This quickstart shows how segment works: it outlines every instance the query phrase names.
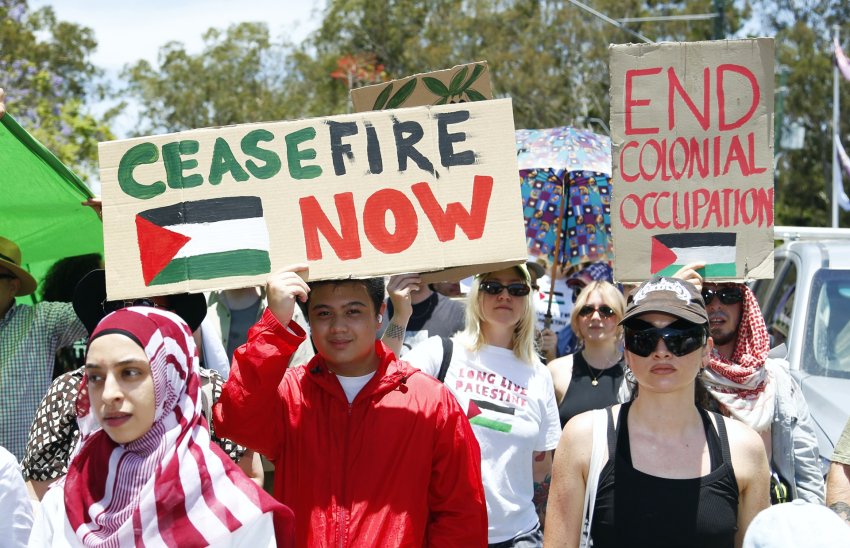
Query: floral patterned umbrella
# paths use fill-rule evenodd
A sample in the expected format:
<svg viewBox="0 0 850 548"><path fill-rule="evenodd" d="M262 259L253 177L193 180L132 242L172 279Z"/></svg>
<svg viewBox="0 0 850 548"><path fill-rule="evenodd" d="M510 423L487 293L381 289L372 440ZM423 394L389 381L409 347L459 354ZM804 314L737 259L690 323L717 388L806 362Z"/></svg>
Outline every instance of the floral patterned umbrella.
<svg viewBox="0 0 850 548"><path fill-rule="evenodd" d="M610 203L611 145L610 138L585 130L568 127L516 131L517 151L529 253L533 256L547 256L550 262L555 262L558 220L562 218L559 259L561 263L577 264L598 261L611 261L613 257L610 223ZM565 195L567 208L562 212L562 200Z"/></svg>

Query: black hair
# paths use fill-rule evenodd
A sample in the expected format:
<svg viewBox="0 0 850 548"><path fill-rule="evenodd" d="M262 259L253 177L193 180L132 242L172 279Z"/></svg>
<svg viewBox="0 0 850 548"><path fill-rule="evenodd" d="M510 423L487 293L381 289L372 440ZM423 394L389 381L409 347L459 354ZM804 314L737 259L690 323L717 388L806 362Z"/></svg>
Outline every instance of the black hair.
<svg viewBox="0 0 850 548"><path fill-rule="evenodd" d="M308 311L310 299L309 298L312 291L318 287L326 285L331 285L335 286L343 284L360 284L364 286L373 304L375 314L379 313L385 298L385 284L383 277L359 279L346 279L324 280L307 283L311 291L306 302L297 301L305 317L309 318Z"/></svg>
<svg viewBox="0 0 850 548"><path fill-rule="evenodd" d="M101 256L97 253L92 253L64 258L57 261L51 266L44 278L41 291L43 301L72 302L75 288L77 284L85 275L94 270L101 268Z"/></svg>

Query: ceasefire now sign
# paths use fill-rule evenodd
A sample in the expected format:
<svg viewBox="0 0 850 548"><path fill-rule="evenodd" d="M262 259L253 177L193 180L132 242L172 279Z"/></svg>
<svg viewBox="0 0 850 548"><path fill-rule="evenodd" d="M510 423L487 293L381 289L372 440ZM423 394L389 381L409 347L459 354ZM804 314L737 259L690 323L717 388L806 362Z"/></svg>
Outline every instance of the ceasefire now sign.
<svg viewBox="0 0 850 548"><path fill-rule="evenodd" d="M520 190L516 182L517 169L511 101L499 100L361 113L341 116L204 129L103 143L99 147L104 209L103 213L108 295L110 299L238 287L264 283L267 274L294 262L308 262L311 279L359 277L415 271L446 271L445 276L461 276L526 260Z"/></svg>

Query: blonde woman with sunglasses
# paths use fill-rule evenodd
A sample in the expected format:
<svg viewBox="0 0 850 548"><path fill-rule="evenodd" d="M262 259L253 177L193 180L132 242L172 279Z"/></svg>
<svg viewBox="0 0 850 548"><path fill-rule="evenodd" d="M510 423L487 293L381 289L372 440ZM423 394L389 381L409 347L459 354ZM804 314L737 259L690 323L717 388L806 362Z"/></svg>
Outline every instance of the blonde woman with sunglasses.
<svg viewBox="0 0 850 548"><path fill-rule="evenodd" d="M551 377L540 361L534 346L535 313L530 290L530 276L525 264L476 276L468 294L465 329L448 343L439 337L432 337L413 347L404 357L405 361L444 382L466 411L481 450L481 470L488 512L488 545L497 548L542 546L541 521L549 486L553 448L557 446L560 430ZM403 336L406 317L410 312L401 286L419 284L417 275L403 275L390 280L389 287L396 313L382 340L388 344L388 335L398 331Z"/></svg>
<svg viewBox="0 0 850 548"><path fill-rule="evenodd" d="M552 378L562 427L574 416L589 410L602 408L615 404L624 377L624 363L621 345L622 329L617 325L624 315L625 301L617 287L606 281L593 281L582 289L576 300L571 317L571 326L579 341L580 349L577 353L559 358L550 362L548 368Z"/></svg>

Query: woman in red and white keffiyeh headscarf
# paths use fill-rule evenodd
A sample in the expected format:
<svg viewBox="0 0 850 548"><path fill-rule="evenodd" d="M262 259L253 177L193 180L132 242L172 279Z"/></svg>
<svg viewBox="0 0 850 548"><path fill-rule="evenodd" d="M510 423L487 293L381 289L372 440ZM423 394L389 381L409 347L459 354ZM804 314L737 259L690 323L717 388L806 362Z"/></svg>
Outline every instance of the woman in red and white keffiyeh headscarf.
<svg viewBox="0 0 850 548"><path fill-rule="evenodd" d="M85 381L76 402L81 435L80 445L69 466L68 475L49 491L42 502L42 516L33 531L32 545L69 546L239 546L264 547L278 545L292 545L294 537L293 513L259 488L216 446L211 444L206 420L201 414L201 398L196 348L188 326L173 313L147 307L129 307L110 314L99 323L90 338Z"/></svg>

